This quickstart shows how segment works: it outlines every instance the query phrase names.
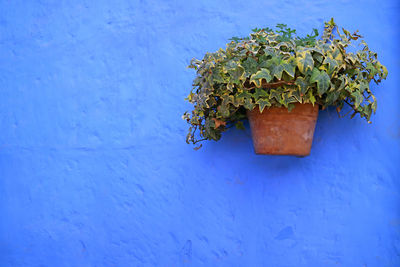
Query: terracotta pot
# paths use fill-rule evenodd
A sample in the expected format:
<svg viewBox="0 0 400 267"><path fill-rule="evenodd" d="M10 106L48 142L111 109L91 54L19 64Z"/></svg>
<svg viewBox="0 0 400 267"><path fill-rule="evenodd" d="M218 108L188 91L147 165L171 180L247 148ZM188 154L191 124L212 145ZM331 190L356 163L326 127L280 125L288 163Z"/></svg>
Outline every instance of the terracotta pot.
<svg viewBox="0 0 400 267"><path fill-rule="evenodd" d="M294 109L290 112L285 107L276 107L266 108L260 114L258 106L251 111L246 111L250 124L255 152L257 154L284 155L290 155L305 156L310 154L314 131L319 109L318 105L296 103Z"/></svg>

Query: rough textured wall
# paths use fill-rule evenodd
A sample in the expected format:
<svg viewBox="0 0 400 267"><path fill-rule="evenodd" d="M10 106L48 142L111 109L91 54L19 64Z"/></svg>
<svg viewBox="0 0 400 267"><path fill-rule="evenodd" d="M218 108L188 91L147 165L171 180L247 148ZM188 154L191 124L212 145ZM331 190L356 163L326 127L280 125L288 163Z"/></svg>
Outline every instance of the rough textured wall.
<svg viewBox="0 0 400 267"><path fill-rule="evenodd" d="M4 1L0 1L0 266L297 266L400 266L400 132L399 83L400 62L398 54L400 5L398 1L267 1L173 1ZM371 125L360 119L339 119L333 109L320 112L311 155L304 158L254 155L248 125L246 131L233 130L225 133L221 141L207 143L197 152L184 142L187 126L179 117L190 106L182 100L190 90L194 73L186 68L190 59L221 48L231 36L246 35L252 27L272 26L279 22L286 23L306 34L313 27L320 27L333 15L340 26L353 30L358 28L389 70L388 80L375 89L379 103L378 112Z"/></svg>

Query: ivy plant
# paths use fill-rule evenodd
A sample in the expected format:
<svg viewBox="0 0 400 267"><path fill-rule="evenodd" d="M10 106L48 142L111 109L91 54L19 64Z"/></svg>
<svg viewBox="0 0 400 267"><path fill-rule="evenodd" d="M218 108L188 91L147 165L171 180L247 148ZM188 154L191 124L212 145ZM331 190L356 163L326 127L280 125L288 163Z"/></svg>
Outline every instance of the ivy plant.
<svg viewBox="0 0 400 267"><path fill-rule="evenodd" d="M275 30L268 28L254 29L248 38L232 37L226 47L213 53L206 53L202 60L192 59L189 68L193 68L197 74L193 82L193 88L186 99L195 106L191 112L185 112L183 118L191 125L185 142L195 144L204 140L219 140L222 132L233 126L243 128L243 121L246 117L246 111L258 108L260 112L269 107L285 107L290 111L296 103L306 103L317 104L323 109L329 106L335 106L339 114L345 104L349 106L353 117L358 114L370 123L370 118L377 108L377 101L370 89L372 79L377 85L388 76L387 68L378 61L376 52L371 51L358 31L351 33L344 29L339 29L332 18L326 23L321 37L317 29L313 29L312 34L302 37L296 36L296 31L283 24L278 24Z"/></svg>

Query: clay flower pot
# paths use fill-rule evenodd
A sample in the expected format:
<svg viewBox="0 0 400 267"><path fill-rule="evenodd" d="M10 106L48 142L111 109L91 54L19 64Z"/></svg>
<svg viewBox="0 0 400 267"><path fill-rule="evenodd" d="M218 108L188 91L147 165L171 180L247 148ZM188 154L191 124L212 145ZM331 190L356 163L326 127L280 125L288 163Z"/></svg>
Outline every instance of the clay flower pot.
<svg viewBox="0 0 400 267"><path fill-rule="evenodd" d="M255 152L257 154L282 155L288 155L305 156L310 154L314 131L319 109L318 105L296 103L294 108L289 112L287 108L281 107L277 107L265 108L260 114L258 106L251 111L246 111L250 124Z"/></svg>

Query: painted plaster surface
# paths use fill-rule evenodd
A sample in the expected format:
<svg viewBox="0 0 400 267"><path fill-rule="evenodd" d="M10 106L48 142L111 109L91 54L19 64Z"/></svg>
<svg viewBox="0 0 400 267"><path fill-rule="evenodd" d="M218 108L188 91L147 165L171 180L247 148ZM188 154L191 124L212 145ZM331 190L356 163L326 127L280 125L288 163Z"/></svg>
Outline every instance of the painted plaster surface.
<svg viewBox="0 0 400 267"><path fill-rule="evenodd" d="M399 2L394 0L376 1L235 1L185 1L179 0L153 1L14 1L2 0L0 4L0 266L258 266L400 266L400 115ZM378 87L373 84L378 100L378 111L371 125L360 119L339 119L333 108L320 112L310 157L301 158L282 156L258 156L254 154L248 123L245 131L233 130L225 133L221 141L205 143L201 150L196 151L184 143L187 127L180 117L191 106L183 100L190 90L194 72L185 68L192 57L201 58L205 52L223 47L229 37L246 35L253 28L285 23L304 34L314 27L322 28L324 22L332 17L340 25L351 30L358 29L389 70L389 78Z"/></svg>

